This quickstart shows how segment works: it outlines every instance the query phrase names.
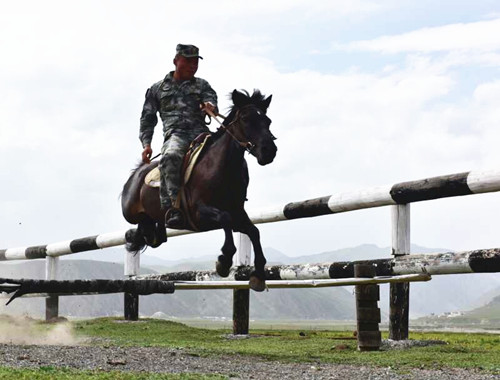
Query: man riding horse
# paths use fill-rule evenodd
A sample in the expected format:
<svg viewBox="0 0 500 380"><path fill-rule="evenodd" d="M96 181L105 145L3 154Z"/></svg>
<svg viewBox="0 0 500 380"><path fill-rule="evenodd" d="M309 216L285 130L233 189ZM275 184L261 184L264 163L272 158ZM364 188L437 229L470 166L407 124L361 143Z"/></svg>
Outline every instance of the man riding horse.
<svg viewBox="0 0 500 380"><path fill-rule="evenodd" d="M198 67L198 48L191 45L178 45L174 62L176 69L148 90L141 118L140 139L143 145L142 162L132 173L123 188L121 199L123 216L129 223L139 225L136 229L129 230L126 237L127 243L126 248L129 252L140 253L146 246L157 247L167 241L165 224L171 228L185 228L201 231L224 229L225 239L216 263L216 271L222 278L229 275L236 249L232 232L240 232L249 236L254 250L254 270L250 272L249 285L254 291L263 291L265 287L265 266L266 262L260 241L260 233L244 209L249 181L248 168L244 155L246 151L256 158L258 163L263 166L272 163L277 153L276 139L270 131L271 120L266 114L273 96L266 97L257 89L251 95L245 91L234 90L231 95L232 107L217 132L207 139L195 165L191 167L189 179L182 186L182 207L185 212L187 224L176 202L181 186L180 174L184 156L192 140L208 129L204 122L204 113L217 112L217 95L205 80L194 77ZM152 153L151 142L157 119L157 111L163 120L164 141L160 163L160 191L145 180L158 163L150 162Z"/></svg>
<svg viewBox="0 0 500 380"><path fill-rule="evenodd" d="M184 156L191 142L201 133L209 131L204 121L205 117L205 110L217 112L217 96L215 92L207 81L194 76L198 68L199 58L199 49L193 45L178 44L176 48L176 54L174 59L175 71L168 73L164 79L152 85L147 91L140 121L140 132L139 137L143 147L142 158L143 163L149 163L152 155L151 143L155 127L157 123L157 112L159 112L163 125L164 142L162 147L159 168L161 176L160 181L160 199L162 211L166 213L165 224L171 228L180 228L183 223L183 217L181 212L178 208L174 207L181 184L181 167Z"/></svg>

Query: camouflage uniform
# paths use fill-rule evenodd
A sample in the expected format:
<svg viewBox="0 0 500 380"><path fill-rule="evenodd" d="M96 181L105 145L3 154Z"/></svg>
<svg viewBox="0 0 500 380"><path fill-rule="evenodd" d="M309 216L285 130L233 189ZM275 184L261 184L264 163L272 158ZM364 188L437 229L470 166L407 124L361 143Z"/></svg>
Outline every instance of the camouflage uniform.
<svg viewBox="0 0 500 380"><path fill-rule="evenodd" d="M163 80L156 83L147 90L146 97L140 121L140 133L139 137L144 147L151 144L154 130L158 120L155 113L159 112L163 125L164 142L161 151L162 156L159 165L161 175L160 190L160 199L163 208L168 209L176 199L180 184L180 173L183 157L193 139L199 134L208 130L204 122L204 115L200 109L200 103L209 102L217 107L217 95L206 80L195 77L190 80L179 82L175 81L173 77L174 72L170 72Z"/></svg>

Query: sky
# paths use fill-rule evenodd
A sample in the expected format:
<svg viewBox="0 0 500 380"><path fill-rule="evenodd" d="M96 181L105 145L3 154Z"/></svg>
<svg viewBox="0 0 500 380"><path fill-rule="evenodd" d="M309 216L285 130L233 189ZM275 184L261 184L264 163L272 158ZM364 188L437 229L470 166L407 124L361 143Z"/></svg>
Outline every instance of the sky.
<svg viewBox="0 0 500 380"><path fill-rule="evenodd" d="M303 0L249 1L31 1L15 2L0 0L0 171L3 185L0 190L0 248L40 245L131 228L121 215L119 195L131 169L138 163L142 149L138 138L139 120L146 89L174 68L172 61L177 43L197 44L203 57L197 75L208 80L219 95L219 107L224 114L231 104L227 95L235 89L257 89L274 97L267 115L273 120L271 130L277 138L278 152L275 162L263 168L249 155L250 183L246 211L263 210L296 201L441 175L500 168L500 108L500 5L497 1ZM411 241L423 247L458 250L500 247L498 220L500 193L491 193L411 204ZM260 225L262 245L292 256L307 255L365 244L391 246L391 209L385 207L320 217ZM171 238L168 243L145 254L174 259L219 254L224 233L214 232ZM158 153L163 138L158 124L153 142L154 153Z"/></svg>

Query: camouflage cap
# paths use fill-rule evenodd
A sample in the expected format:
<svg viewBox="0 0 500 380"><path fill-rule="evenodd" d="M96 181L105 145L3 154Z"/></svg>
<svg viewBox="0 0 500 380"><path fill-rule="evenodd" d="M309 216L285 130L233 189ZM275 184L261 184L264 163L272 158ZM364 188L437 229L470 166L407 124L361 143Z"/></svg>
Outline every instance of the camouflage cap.
<svg viewBox="0 0 500 380"><path fill-rule="evenodd" d="M200 56L199 55L199 50L197 46L191 45L178 44L176 48L176 53L177 55L181 55L188 58L193 57L197 57L201 59L204 59Z"/></svg>

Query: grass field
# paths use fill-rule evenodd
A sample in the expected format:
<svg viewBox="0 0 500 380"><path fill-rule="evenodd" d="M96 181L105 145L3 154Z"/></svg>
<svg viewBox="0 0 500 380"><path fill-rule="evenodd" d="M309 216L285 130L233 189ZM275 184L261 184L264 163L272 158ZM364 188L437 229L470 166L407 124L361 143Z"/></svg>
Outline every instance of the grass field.
<svg viewBox="0 0 500 380"><path fill-rule="evenodd" d="M229 330L200 329L169 321L153 320L141 320L137 322L125 322L119 319L105 318L78 322L74 325L79 336L106 338L106 344L114 344L124 346L153 346L181 348L199 355L218 355L234 353L245 355L252 355L271 360L280 360L298 362L311 362L318 361L329 363L358 364L404 368L431 368L452 367L481 369L500 374L500 336L489 334L443 333L411 333L410 339L419 340L441 340L448 344L425 347L416 347L405 350L393 350L374 352L357 352L357 341L352 338L352 331L337 331L263 330L253 329L249 339L228 339ZM387 338L387 333L382 334Z"/></svg>
<svg viewBox="0 0 500 380"><path fill-rule="evenodd" d="M253 331L254 329L265 330L324 330L347 331L354 331L356 328L356 321L321 320L271 320L259 319L259 320L250 320L250 330ZM219 319L191 318L193 319L184 318L181 320L167 319L174 322L179 322L188 326L206 329L228 330L232 329L233 321L230 319ZM380 328L384 329L383 324Z"/></svg>
<svg viewBox="0 0 500 380"><path fill-rule="evenodd" d="M228 379L224 376L216 375L180 374L165 374L133 373L126 373L118 371L102 372L104 371L80 371L68 369L59 369L51 367L43 367L37 370L16 369L4 368L0 367L0 379L19 380L221 380Z"/></svg>
<svg viewBox="0 0 500 380"><path fill-rule="evenodd" d="M111 346L169 347L205 357L233 354L254 356L266 360L278 360L286 362L330 363L389 367L403 371L418 368L438 369L445 368L462 368L475 369L494 374L500 374L500 335L471 333L410 333L410 340L440 340L448 344L423 347L415 347L403 350L386 350L375 352L357 352L357 341L353 338L352 329L332 331L325 326L323 330L259 329L253 328L249 337L245 339L231 339L230 329L213 329L198 328L170 321L143 319L136 322L129 322L119 318L102 318L71 322L73 333L78 338L91 338L92 344ZM196 380L201 379L222 379L225 377L190 374L177 375L136 374L132 373L93 371L82 371L44 367L37 370L25 370L0 367L0 379L121 379L125 380L150 379ZM43 332L58 327L40 322L33 331ZM383 338L387 338L387 333L383 331Z"/></svg>

